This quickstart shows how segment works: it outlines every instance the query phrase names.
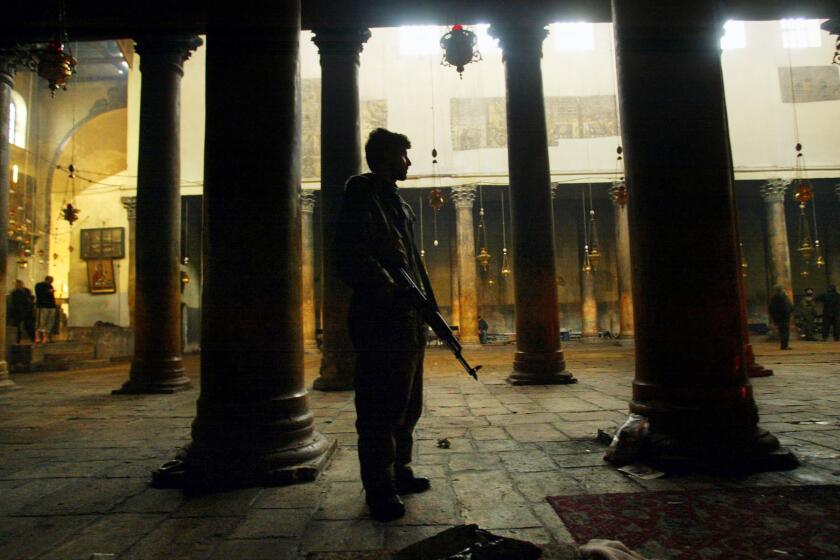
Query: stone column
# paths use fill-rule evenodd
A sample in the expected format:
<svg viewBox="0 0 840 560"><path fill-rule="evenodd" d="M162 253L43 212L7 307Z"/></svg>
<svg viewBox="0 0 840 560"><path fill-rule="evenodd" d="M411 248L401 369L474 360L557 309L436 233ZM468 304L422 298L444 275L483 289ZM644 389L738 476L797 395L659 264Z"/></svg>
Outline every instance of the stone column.
<svg viewBox="0 0 840 560"><path fill-rule="evenodd" d="M183 456L188 484L212 487L286 484L314 480L334 448L316 431L304 384L303 339L301 328L301 272L299 48L300 0L283 0L258 28L252 25L234 29L227 21L210 24L207 34L205 174L203 240L205 269L202 297L202 337L201 390L192 431L192 441ZM265 76L270 69L270 78L248 87L230 77L233 70L238 75ZM245 131L259 131L247 136L247 141L232 141Z"/></svg>
<svg viewBox="0 0 840 560"><path fill-rule="evenodd" d="M507 26L493 24L490 33L499 38L502 49L505 73L508 156L511 196L513 266L515 277L516 332L517 346L512 374L507 378L511 384L547 384L575 382L574 376L565 371L565 360L560 346L553 221L551 207L551 188L541 67L541 45L548 32L542 25Z"/></svg>
<svg viewBox="0 0 840 560"><path fill-rule="evenodd" d="M767 221L768 243L771 259L770 273L771 277L771 291L775 286L781 285L793 302L790 254L784 206L784 197L790 181L782 179L774 179L761 187L761 194L765 201L767 212Z"/></svg>
<svg viewBox="0 0 840 560"><path fill-rule="evenodd" d="M456 218L457 261L458 265L457 273L459 280L459 339L462 344L478 344L478 301L473 213L473 206L476 194L476 187L472 185L452 187L452 198L455 206Z"/></svg>
<svg viewBox="0 0 840 560"><path fill-rule="evenodd" d="M151 37L138 40L136 50L141 56L142 85L136 214L136 279L134 308L135 328L135 349L129 380L116 393L171 393L191 386L183 368L181 335L180 232L180 90L184 60L203 43L197 36L169 37Z"/></svg>
<svg viewBox="0 0 840 560"><path fill-rule="evenodd" d="M129 274L128 297L128 303L131 328L135 326L136 275L136 196L134 197L121 197L121 202L126 210L129 224L128 232L129 242L128 252Z"/></svg>
<svg viewBox="0 0 840 560"><path fill-rule="evenodd" d="M301 205L302 265L302 322L304 346L306 350L317 350L316 331L316 314L314 280L314 251L313 228L313 217L316 200L314 191L302 191L300 195Z"/></svg>
<svg viewBox="0 0 840 560"><path fill-rule="evenodd" d="M582 294L582 339L588 339L597 338L598 332L598 326L597 301L595 295L595 285L594 272L591 266L583 266L581 272ZM586 261L584 255L584 262Z"/></svg>
<svg viewBox="0 0 840 560"><path fill-rule="evenodd" d="M835 247L831 254L826 253L825 257L827 262L829 284L831 284L840 287L840 251ZM840 184L837 184L834 189L834 192L839 202L840 200ZM840 236L835 237L840 243Z"/></svg>
<svg viewBox="0 0 840 560"><path fill-rule="evenodd" d="M339 278L333 255L332 242L343 199L344 186L349 177L361 171L360 119L358 79L360 51L371 33L366 29L315 29L314 42L319 50L322 71L321 86L321 219L323 267L322 283L323 287L322 313L323 323L322 359L319 377L314 381L313 389L328 391L353 389L355 355L348 331L347 320L351 290Z"/></svg>
<svg viewBox="0 0 840 560"><path fill-rule="evenodd" d="M663 468L701 468L751 470L769 468L790 468L797 463L792 454L780 452L777 439L758 427L758 412L746 373L738 279L739 271L734 213L733 174L726 121L719 41L720 25L713 2L669 4L656 0L612 0L616 40L620 102L627 182L634 198L628 209L633 275L636 359L631 412L646 417L650 428L640 456L632 458Z"/></svg>
<svg viewBox="0 0 840 560"><path fill-rule="evenodd" d="M13 53L8 53L0 48L0 236L0 293L0 302L6 302L6 294L8 247L6 232L9 226L10 153L9 136L11 93L13 88L17 62ZM6 354L6 307L5 303L0 306L0 391L18 387L10 378Z"/></svg>
<svg viewBox="0 0 840 560"><path fill-rule="evenodd" d="M460 282L458 270L458 254L457 227L454 221L450 233L450 268L451 272L450 276L451 282L451 325L456 325L460 328Z"/></svg>
<svg viewBox="0 0 840 560"><path fill-rule="evenodd" d="M620 339L633 339L634 335L633 300L632 295L632 270L630 256L630 241L627 209L628 195L625 187L622 194L621 184L613 184L609 192L614 203L617 264L619 300L620 330Z"/></svg>

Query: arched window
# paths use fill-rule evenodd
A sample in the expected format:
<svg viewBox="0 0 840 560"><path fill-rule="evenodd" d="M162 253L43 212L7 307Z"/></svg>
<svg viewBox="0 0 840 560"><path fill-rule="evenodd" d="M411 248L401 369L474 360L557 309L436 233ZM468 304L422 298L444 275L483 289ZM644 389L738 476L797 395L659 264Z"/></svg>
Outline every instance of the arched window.
<svg viewBox="0 0 840 560"><path fill-rule="evenodd" d="M26 104L22 96L17 92L13 90L9 110L9 143L22 148L26 148L27 112Z"/></svg>

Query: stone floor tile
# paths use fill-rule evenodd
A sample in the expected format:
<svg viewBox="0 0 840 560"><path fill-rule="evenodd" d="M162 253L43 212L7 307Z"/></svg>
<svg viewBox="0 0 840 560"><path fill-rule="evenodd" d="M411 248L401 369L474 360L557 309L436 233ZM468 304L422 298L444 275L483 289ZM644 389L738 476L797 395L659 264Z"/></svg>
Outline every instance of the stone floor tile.
<svg viewBox="0 0 840 560"><path fill-rule="evenodd" d="M448 480L444 478L435 478L431 480L432 487L428 491L418 494L407 495L402 497L406 508L406 516L391 523L395 525L426 525L451 526L464 523L457 506L457 500Z"/></svg>
<svg viewBox="0 0 840 560"><path fill-rule="evenodd" d="M298 556L299 542L293 539L249 539L241 540L229 539L218 545L210 560L297 560Z"/></svg>
<svg viewBox="0 0 840 560"><path fill-rule="evenodd" d="M189 517L185 518L171 518L164 521L156 528L122 554L119 560L146 560L179 559L202 560L210 557L214 551L238 525L241 519L234 517L214 517L206 518Z"/></svg>
<svg viewBox="0 0 840 560"><path fill-rule="evenodd" d="M266 488L262 491L252 505L253 508L278 509L307 509L314 511L324 491L324 486L321 481L294 485Z"/></svg>
<svg viewBox="0 0 840 560"><path fill-rule="evenodd" d="M262 491L262 488L247 488L195 496L188 496L177 510L173 513L173 517L223 517L238 516L243 517Z"/></svg>
<svg viewBox="0 0 840 560"><path fill-rule="evenodd" d="M20 515L65 515L94 514L105 513L113 509L128 498L144 491L148 485L145 481L141 482L134 479L86 479L74 479L54 492L44 496L38 500L22 507L16 513Z"/></svg>
<svg viewBox="0 0 840 560"><path fill-rule="evenodd" d="M544 528L547 529L554 542L569 543L575 543L574 539L560 517L553 508L546 500L541 503L536 503L532 504L532 509L541 522Z"/></svg>
<svg viewBox="0 0 840 560"><path fill-rule="evenodd" d="M361 518L367 514L367 509L365 503L365 496L361 482L357 480L352 482L334 482L327 485L319 506L315 512L314 519L323 520L348 520Z"/></svg>
<svg viewBox="0 0 840 560"><path fill-rule="evenodd" d="M95 553L119 555L144 536L153 530L166 519L165 515L157 514L140 514L129 513L104 516L75 534L61 545L38 559L41 560L87 560Z"/></svg>
<svg viewBox="0 0 840 560"><path fill-rule="evenodd" d="M506 430L515 441L522 442L529 442L560 441L568 439L567 435L553 427L551 424L513 424L515 425L506 426Z"/></svg>
<svg viewBox="0 0 840 560"><path fill-rule="evenodd" d="M301 546L303 552L324 551L354 551L377 550L384 547L384 532L386 525L367 519L358 519L351 521L329 521L317 520L310 523L307 527Z"/></svg>
<svg viewBox="0 0 840 560"><path fill-rule="evenodd" d="M301 537L312 515L312 511L308 509L252 509L230 535L229 539L262 539L285 538L296 538Z"/></svg>
<svg viewBox="0 0 840 560"><path fill-rule="evenodd" d="M501 427L495 426L489 427L473 428L469 430L470 436L475 440L495 440L507 438L507 435Z"/></svg>
<svg viewBox="0 0 840 560"><path fill-rule="evenodd" d="M516 487L528 501L540 503L548 496L582 494L584 489L577 479L568 474L569 469L563 469L537 473L512 473L511 476Z"/></svg>
<svg viewBox="0 0 840 560"><path fill-rule="evenodd" d="M539 527L504 529L494 529L491 531L494 535L526 541L530 542L538 546L542 544L546 544L552 542L552 536L549 530L541 526Z"/></svg>
<svg viewBox="0 0 840 560"><path fill-rule="evenodd" d="M535 412L537 413L515 414L492 415L486 417L490 425L508 427L515 424L532 424L556 422L558 419L554 413L542 412Z"/></svg>
<svg viewBox="0 0 840 560"><path fill-rule="evenodd" d="M438 447L438 440L423 440L419 441L419 455L430 454L441 454L464 453L473 452L473 445L471 440L467 438L447 437L449 444L448 448Z"/></svg>
<svg viewBox="0 0 840 560"><path fill-rule="evenodd" d="M33 558L53 549L102 517L87 515L70 515L68 516L17 517L3 517L0 526L0 556L4 559L26 559Z"/></svg>
<svg viewBox="0 0 840 560"><path fill-rule="evenodd" d="M453 473L458 473L464 471L476 471L499 470L501 464L499 456L485 453L454 453L447 456L449 460L448 462L449 470Z"/></svg>
<svg viewBox="0 0 840 560"><path fill-rule="evenodd" d="M390 550L398 550L442 532L451 527L448 525L429 526L385 526L384 548Z"/></svg>
<svg viewBox="0 0 840 560"><path fill-rule="evenodd" d="M558 468L557 464L543 451L539 449L531 449L512 452L502 452L498 454L504 464L506 469L510 472L543 472Z"/></svg>
<svg viewBox="0 0 840 560"><path fill-rule="evenodd" d="M474 442L476 450L481 453L494 453L500 451L508 451L520 449L529 444L520 443L511 439L499 439L495 440L481 440Z"/></svg>
<svg viewBox="0 0 840 560"><path fill-rule="evenodd" d="M173 512L179 508L185 499L182 491L178 489L164 489L148 488L142 492L129 498L124 502L115 507L114 511L118 512L145 513L168 513Z"/></svg>
<svg viewBox="0 0 840 560"><path fill-rule="evenodd" d="M591 403L577 397L565 398L561 397L559 398L553 398L539 399L536 401L543 410L551 412L561 413L580 412L597 410L600 409Z"/></svg>

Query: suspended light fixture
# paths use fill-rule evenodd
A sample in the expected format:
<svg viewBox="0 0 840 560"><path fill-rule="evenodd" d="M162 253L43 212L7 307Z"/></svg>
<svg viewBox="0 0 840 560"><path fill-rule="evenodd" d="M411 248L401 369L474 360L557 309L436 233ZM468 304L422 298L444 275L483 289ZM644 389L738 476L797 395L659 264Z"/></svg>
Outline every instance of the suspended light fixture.
<svg viewBox="0 0 840 560"><path fill-rule="evenodd" d="M74 164L72 162L68 167L68 174L65 191L65 196L69 190L70 198L62 208L60 217L69 223L72 228L73 223L78 220L79 209L73 206L72 201L75 197L75 184L76 172Z"/></svg>
<svg viewBox="0 0 840 560"><path fill-rule="evenodd" d="M420 236L420 255L421 259L425 264L424 232L423 209L423 198L422 193L419 197L419 214Z"/></svg>
<svg viewBox="0 0 840 560"><path fill-rule="evenodd" d="M739 242L740 267L741 277L747 277L748 263L744 255L743 244Z"/></svg>
<svg viewBox="0 0 840 560"><path fill-rule="evenodd" d="M810 266L812 257L818 269L824 267L825 263L820 246L815 207L815 198L812 186L808 180L803 148L800 138L796 95L793 78L791 53L788 48L790 91L791 96L796 152L793 182L796 186L794 193L794 200L799 203L798 236L797 249L802 259L802 269L799 276L806 278L810 275ZM811 221L807 217L806 208L811 202ZM811 222L813 226L813 233L811 229Z"/></svg>
<svg viewBox="0 0 840 560"><path fill-rule="evenodd" d="M596 214L594 208L594 202L590 182L589 187L589 196L590 202L588 236L589 247L588 254L589 260L593 269L597 268L600 261L601 255L599 240L598 235Z"/></svg>
<svg viewBox="0 0 840 560"><path fill-rule="evenodd" d="M582 269L583 273L591 273L594 269L590 254L589 237L589 233L587 221L586 202L586 193L582 189L582 206L583 216L584 238L584 263Z"/></svg>
<svg viewBox="0 0 840 560"><path fill-rule="evenodd" d="M484 221L485 211L483 203L483 190L481 185L479 185L479 211L478 238L480 248L478 256L476 257L480 264L483 272L487 273L491 256L487 246L487 234L485 220Z"/></svg>
<svg viewBox="0 0 840 560"><path fill-rule="evenodd" d="M38 75L48 81L51 96L55 97L55 92L60 88L66 91L67 87L66 83L75 72L77 61L67 46L68 40L64 21L65 11L64 0L61 0L59 6L59 34L44 48L34 53L38 59L37 70Z"/></svg>
<svg viewBox="0 0 840 560"><path fill-rule="evenodd" d="M506 229L505 192L502 190L501 197L502 232L503 245L502 252L502 263L500 272L503 278L505 279L509 277L512 271L510 265L508 251L506 245Z"/></svg>
<svg viewBox="0 0 840 560"><path fill-rule="evenodd" d="M440 46L444 51L441 65L446 67L454 66L462 80L464 68L468 63L481 61L482 57L477 48L478 37L475 33L466 29L461 25L454 25L451 30L441 37Z"/></svg>
<svg viewBox="0 0 840 560"><path fill-rule="evenodd" d="M428 198L429 204L433 211L434 237L433 244L436 248L439 245L437 223L437 217L440 210L444 207L446 200L443 191L437 188L433 188L430 192Z"/></svg>

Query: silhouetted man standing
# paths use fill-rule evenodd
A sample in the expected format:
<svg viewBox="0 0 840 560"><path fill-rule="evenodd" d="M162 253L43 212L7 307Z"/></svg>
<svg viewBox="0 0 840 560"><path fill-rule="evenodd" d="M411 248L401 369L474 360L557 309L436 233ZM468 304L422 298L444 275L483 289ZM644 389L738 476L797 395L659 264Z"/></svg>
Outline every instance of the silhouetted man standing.
<svg viewBox="0 0 840 560"><path fill-rule="evenodd" d="M771 319L777 326L780 339L780 350L789 350L790 321L791 313L793 310L793 305L782 286L776 286L774 295L770 298L769 307L769 314Z"/></svg>
<svg viewBox="0 0 840 560"><path fill-rule="evenodd" d="M833 331L833 337L835 341L840 340L840 297L834 285L829 285L826 293L822 294L815 299L823 304L822 323L822 337L823 341L827 340L829 335L829 331Z"/></svg>
<svg viewBox="0 0 840 560"><path fill-rule="evenodd" d="M411 162L406 153L411 144L406 136L380 128L371 132L365 147L366 159L372 172L350 178L346 186L342 210L334 242L341 276L353 289L349 312L349 332L357 354L355 378L358 447L361 475L371 516L379 521L389 521L403 516L406 508L398 495L426 491L430 486L429 479L415 477L409 465L412 459L413 431L422 411L422 376L426 329L405 292L394 283L394 274L402 267L435 305L431 286L413 239L414 212L398 193L397 181L405 180Z"/></svg>

